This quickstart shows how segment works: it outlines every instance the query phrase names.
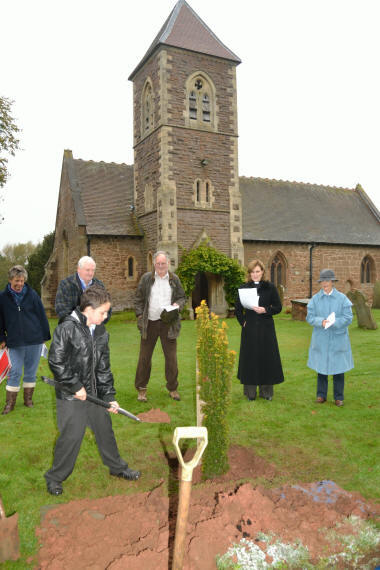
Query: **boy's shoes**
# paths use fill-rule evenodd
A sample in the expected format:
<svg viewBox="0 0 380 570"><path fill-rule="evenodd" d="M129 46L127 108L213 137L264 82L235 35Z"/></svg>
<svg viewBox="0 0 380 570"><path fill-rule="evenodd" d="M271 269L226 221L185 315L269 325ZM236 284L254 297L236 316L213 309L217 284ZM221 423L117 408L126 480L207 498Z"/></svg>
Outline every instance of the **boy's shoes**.
<svg viewBox="0 0 380 570"><path fill-rule="evenodd" d="M342 407L344 404L342 400L335 400L335 405L339 407Z"/></svg>
<svg viewBox="0 0 380 570"><path fill-rule="evenodd" d="M147 395L147 389L139 389L138 394L138 401L145 402L147 402L147 398L146 393Z"/></svg>
<svg viewBox="0 0 380 570"><path fill-rule="evenodd" d="M181 398L180 397L179 393L175 390L176 391L171 391L170 390L169 395L173 400L180 401Z"/></svg>
<svg viewBox="0 0 380 570"><path fill-rule="evenodd" d="M63 493L63 489L61 483L56 482L52 481L47 481L47 490L51 495L55 495L56 496L60 495Z"/></svg>
<svg viewBox="0 0 380 570"><path fill-rule="evenodd" d="M326 402L326 398L321 397L317 397L316 402L317 403L322 404Z"/></svg>
<svg viewBox="0 0 380 570"><path fill-rule="evenodd" d="M122 471L118 473L114 473L110 472L110 475L122 478L129 480L136 480L140 478L141 472L137 470L133 470L129 468L127 468Z"/></svg>

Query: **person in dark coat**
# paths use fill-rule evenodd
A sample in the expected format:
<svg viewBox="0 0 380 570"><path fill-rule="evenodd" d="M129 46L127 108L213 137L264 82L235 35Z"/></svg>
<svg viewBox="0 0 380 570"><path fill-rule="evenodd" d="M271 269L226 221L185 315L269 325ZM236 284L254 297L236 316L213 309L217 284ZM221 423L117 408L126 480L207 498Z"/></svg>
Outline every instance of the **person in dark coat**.
<svg viewBox="0 0 380 570"><path fill-rule="evenodd" d="M26 283L28 275L26 270L20 265L15 265L8 272L9 283L0 294L0 348L8 347L10 359L12 366L8 375L6 390L6 402L2 414L7 414L14 409L20 386L21 377L23 372L24 405L29 408L33 407L32 398L36 383L36 374L41 354L43 343L51 338L48 321L39 295Z"/></svg>
<svg viewBox="0 0 380 570"><path fill-rule="evenodd" d="M154 256L154 270L143 275L139 283L135 297L135 311L137 318L137 326L141 335L140 350L135 379L135 387L138 392L138 401L147 402L147 388L150 377L152 362L152 356L159 337L165 358L165 365L166 387L170 397L174 400L180 401L180 396L177 390L178 386L177 339L181 328L180 313L186 302L186 297L179 278L176 274L169 271L170 258L165 251L157 251ZM170 313L175 315L173 320L163 319L163 308L169 306L176 307L176 311L171 311L165 316L170 317Z"/></svg>
<svg viewBox="0 0 380 570"><path fill-rule="evenodd" d="M83 292L89 287L93 285L104 287L104 285L99 279L95 278L96 264L93 258L88 256L83 256L78 261L76 273L61 280L58 286L55 302L55 310L61 322L65 316L70 315L73 310L80 304L80 299ZM110 311L105 323L110 319L111 311Z"/></svg>
<svg viewBox="0 0 380 570"><path fill-rule="evenodd" d="M271 401L273 397L273 385L284 382L284 378L274 324L272 316L281 312L282 306L276 287L268 281L264 280L265 268L260 259L249 262L247 273L247 282L239 288L235 306L235 314L242 328L238 371L237 375L244 387L244 395L250 400L256 400L257 388L259 386L259 396Z"/></svg>
<svg viewBox="0 0 380 570"><path fill-rule="evenodd" d="M137 480L140 476L140 471L131 469L120 456L112 427L109 412L116 413L119 405L115 399L115 391L113 377L110 367L108 340L109 336L102 323L106 319L111 306L109 293L102 287L94 285L88 288L81 296L80 305L55 328L48 359L49 365L59 386L56 390L56 400L57 422L60 433L55 446L53 466L45 474L48 492L53 495L59 495L63 493L62 482L72 474L87 425L93 430L102 461L109 469L111 475L130 480ZM110 404L110 408L106 409L86 400L87 393L97 397Z"/></svg>

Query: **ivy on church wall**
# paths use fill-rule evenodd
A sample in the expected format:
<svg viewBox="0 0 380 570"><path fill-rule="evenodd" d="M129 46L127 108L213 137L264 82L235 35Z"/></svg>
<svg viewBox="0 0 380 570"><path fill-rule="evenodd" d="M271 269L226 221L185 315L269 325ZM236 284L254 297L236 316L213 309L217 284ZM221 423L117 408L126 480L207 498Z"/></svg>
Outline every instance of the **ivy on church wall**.
<svg viewBox="0 0 380 570"><path fill-rule="evenodd" d="M200 244L197 248L183 251L181 262L176 271L181 281L183 287L187 296L190 296L195 286L195 277L198 272L208 272L214 274L221 275L224 279L224 288L227 302L230 306L234 305L238 287L245 281L245 272L238 262L225 255L214 248L204 244Z"/></svg>

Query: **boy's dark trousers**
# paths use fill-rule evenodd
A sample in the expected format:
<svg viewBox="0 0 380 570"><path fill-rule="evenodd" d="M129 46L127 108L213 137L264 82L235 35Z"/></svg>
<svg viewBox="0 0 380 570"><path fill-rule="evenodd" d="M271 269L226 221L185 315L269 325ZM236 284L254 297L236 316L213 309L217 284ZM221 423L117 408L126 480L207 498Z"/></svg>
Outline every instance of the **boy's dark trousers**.
<svg viewBox="0 0 380 570"><path fill-rule="evenodd" d="M87 425L91 428L94 433L99 451L103 462L109 468L112 473L119 473L128 467L127 463L120 457L115 438L109 413L106 409L86 401L56 399L57 423L60 434L55 446L53 467L45 473L46 481L61 482L67 479L73 471Z"/></svg>

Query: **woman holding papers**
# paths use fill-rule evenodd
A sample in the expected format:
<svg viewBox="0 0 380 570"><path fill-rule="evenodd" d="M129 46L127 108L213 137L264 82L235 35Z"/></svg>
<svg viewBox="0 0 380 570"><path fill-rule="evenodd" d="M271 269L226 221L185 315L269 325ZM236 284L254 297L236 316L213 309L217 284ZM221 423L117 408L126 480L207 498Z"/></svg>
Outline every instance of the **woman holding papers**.
<svg viewBox="0 0 380 570"><path fill-rule="evenodd" d="M328 375L333 375L334 396L335 404L339 407L343 406L344 396L344 372L353 368L353 361L348 331L348 327L351 323L353 318L350 300L342 293L333 288L333 282L337 281L333 270L323 269L320 273L319 283L321 283L321 290L312 297L307 307L307 322L313 326L313 331L309 351L308 366L317 372L317 403L323 403L327 401Z"/></svg>
<svg viewBox="0 0 380 570"><path fill-rule="evenodd" d="M276 287L268 281L264 280L265 269L263 264L259 259L249 262L247 273L247 282L239 288L235 306L235 314L242 328L238 371L237 375L244 387L244 395L250 400L256 400L257 387L259 387L259 396L271 401L273 397L273 385L281 383L284 379L273 319L272 316L281 312L282 306Z"/></svg>

